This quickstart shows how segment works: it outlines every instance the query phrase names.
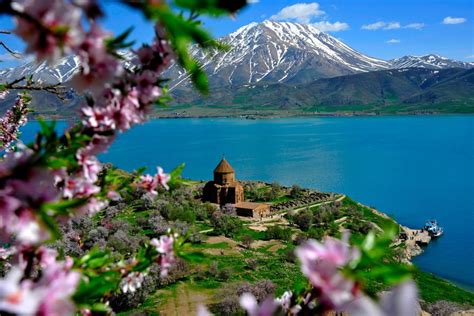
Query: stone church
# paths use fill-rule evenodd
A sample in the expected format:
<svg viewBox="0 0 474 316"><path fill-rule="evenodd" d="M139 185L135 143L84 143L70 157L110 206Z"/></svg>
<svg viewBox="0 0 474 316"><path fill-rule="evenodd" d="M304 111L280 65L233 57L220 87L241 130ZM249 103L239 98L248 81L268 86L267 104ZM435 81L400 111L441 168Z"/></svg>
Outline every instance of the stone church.
<svg viewBox="0 0 474 316"><path fill-rule="evenodd" d="M258 218L266 217L270 215L270 205L262 203L245 202L244 193L244 188L236 179L234 170L224 157L214 170L214 180L206 183L203 190L203 200L220 205L233 204L236 209L237 215L242 216Z"/></svg>
<svg viewBox="0 0 474 316"><path fill-rule="evenodd" d="M206 184L203 191L203 200L222 205L229 204L237 204L244 201L244 190L242 186L235 178L235 171L224 157L214 170L214 181L211 181Z"/></svg>

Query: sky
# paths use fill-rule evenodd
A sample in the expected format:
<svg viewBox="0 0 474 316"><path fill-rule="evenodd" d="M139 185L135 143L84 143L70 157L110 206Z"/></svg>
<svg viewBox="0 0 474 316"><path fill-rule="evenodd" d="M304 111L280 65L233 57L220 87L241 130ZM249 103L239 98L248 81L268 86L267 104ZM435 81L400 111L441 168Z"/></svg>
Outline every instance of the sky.
<svg viewBox="0 0 474 316"><path fill-rule="evenodd" d="M260 22L268 19L282 21L289 21L312 24L336 37L355 49L367 55L387 60L407 55L423 55L432 53L454 59L474 62L474 1L470 0L321 0L316 2L288 0L251 0L251 4L237 14L235 18L226 17L217 19L207 18L203 20L205 27L216 37L224 36L251 22ZM118 34L131 26L135 27L132 35L137 43L148 42L153 36L152 26L140 14L113 1L103 1L107 17L103 22L105 27ZM0 39L15 50L22 51L24 47L20 41L11 35L0 35ZM10 67L19 63L0 49L0 68ZM15 27L9 17L0 16L0 30L6 30Z"/></svg>

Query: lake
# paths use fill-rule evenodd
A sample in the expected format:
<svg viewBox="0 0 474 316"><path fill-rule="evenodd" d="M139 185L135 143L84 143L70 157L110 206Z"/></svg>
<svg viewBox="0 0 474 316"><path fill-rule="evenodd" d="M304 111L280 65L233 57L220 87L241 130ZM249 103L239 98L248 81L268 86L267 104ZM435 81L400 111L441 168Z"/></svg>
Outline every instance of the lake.
<svg viewBox="0 0 474 316"><path fill-rule="evenodd" d="M233 166L239 179L251 180L276 181L286 185L298 184L302 186L327 191L343 193L362 203L372 206L392 216L400 223L418 229L429 219L436 218L445 231L444 236L430 244L423 255L415 258L414 262L423 269L470 288L474 287L474 116L404 116L398 117L297 118L260 120L207 119L154 120L121 136L108 152L100 157L103 162L111 162L122 169L131 170L144 166L162 166L168 171L181 163L186 162L185 177L196 179L210 179L214 168L223 155ZM31 139L33 133L34 123L24 130L24 138Z"/></svg>

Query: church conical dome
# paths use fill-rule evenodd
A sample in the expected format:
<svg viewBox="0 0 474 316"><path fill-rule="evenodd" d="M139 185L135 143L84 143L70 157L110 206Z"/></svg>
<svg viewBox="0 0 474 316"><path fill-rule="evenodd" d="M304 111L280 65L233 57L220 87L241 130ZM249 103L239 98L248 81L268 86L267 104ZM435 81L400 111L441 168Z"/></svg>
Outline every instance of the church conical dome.
<svg viewBox="0 0 474 316"><path fill-rule="evenodd" d="M214 173L235 173L234 169L231 166L224 157L222 159L215 169L214 168Z"/></svg>

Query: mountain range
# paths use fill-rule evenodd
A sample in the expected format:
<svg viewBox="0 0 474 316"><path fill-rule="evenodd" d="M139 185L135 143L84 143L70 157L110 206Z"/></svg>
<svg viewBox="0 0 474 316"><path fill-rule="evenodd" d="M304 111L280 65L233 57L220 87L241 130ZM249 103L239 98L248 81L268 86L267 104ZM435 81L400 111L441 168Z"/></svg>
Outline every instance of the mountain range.
<svg viewBox="0 0 474 316"><path fill-rule="evenodd" d="M473 92L472 71L474 64L450 59L433 54L422 56L406 56L388 61L367 56L353 49L335 37L320 31L314 25L285 22L265 21L261 23L251 23L220 39L230 48L225 51L204 51L196 47L191 48L192 55L201 62L203 68L208 75L211 96L205 98L194 92L188 76L178 65L173 65L164 73L164 77L173 78L169 83L171 93L175 98L175 104L194 106L257 106L261 109L268 107L275 109L324 109L337 111L347 106L369 106L373 108L411 104L434 110L444 107L443 112L449 112L452 107L472 109ZM38 82L49 83L67 83L78 68L79 64L76 56L70 56L60 61L54 68L43 64L29 63L16 68L0 71L1 82L8 82L29 74ZM131 54L125 53L130 63ZM59 104L51 108L61 108Z"/></svg>

